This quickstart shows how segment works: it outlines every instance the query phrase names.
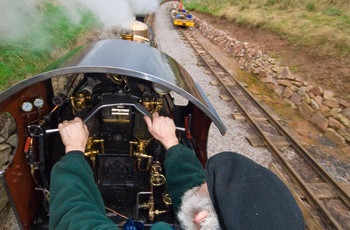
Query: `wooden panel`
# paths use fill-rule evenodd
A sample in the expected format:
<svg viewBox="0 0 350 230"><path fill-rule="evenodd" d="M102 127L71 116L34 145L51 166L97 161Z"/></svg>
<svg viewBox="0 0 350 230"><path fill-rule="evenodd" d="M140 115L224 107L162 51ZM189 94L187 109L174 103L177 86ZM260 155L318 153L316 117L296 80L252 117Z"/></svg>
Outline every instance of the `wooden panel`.
<svg viewBox="0 0 350 230"><path fill-rule="evenodd" d="M21 106L24 101L28 101L33 102L34 99L39 97L43 98L45 102L47 102L46 87L45 82L40 82L35 85L18 92L3 102L0 106L0 113L7 112L11 113L15 119L17 127L18 144L12 162L5 172L4 177L14 205L14 210L17 214L24 229L30 229L30 223L32 223L38 207L39 197L42 195L40 191L35 191L35 187L39 187L34 182L30 172L31 171L24 151L25 140L28 136L27 129L27 125L31 123L35 123L42 115L47 113L49 109L47 103L40 110L35 108L30 112L26 113L21 110Z"/></svg>

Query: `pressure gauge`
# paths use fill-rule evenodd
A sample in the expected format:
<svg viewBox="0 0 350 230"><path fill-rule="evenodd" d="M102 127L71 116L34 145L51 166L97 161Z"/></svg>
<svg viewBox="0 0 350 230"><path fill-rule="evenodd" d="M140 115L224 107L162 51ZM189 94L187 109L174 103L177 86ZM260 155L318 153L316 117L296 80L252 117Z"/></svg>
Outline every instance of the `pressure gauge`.
<svg viewBox="0 0 350 230"><path fill-rule="evenodd" d="M171 90L168 88L164 86L157 83L152 82L154 83L152 83L153 88L158 94L163 95L169 93Z"/></svg>
<svg viewBox="0 0 350 230"><path fill-rule="evenodd" d="M33 110L33 104L31 102L25 101L27 102L23 102L21 106L21 109L25 112L29 112Z"/></svg>
<svg viewBox="0 0 350 230"><path fill-rule="evenodd" d="M33 103L35 107L40 108L44 106L44 102L43 98L36 98Z"/></svg>

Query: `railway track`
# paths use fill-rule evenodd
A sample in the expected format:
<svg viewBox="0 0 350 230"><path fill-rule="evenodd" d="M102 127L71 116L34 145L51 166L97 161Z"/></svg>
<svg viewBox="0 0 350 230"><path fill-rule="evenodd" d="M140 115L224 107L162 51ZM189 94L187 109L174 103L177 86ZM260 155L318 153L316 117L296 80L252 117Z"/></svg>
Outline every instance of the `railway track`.
<svg viewBox="0 0 350 230"><path fill-rule="evenodd" d="M350 197L346 190L316 162L316 160L285 130L276 118L272 115L241 85L239 81L226 70L195 37L192 31L184 28L177 29L181 35L192 47L215 77L215 82L224 88L228 97L233 100L236 107L231 109L238 111L233 114L236 119L243 118L250 124L256 135L247 139L254 146L265 145L275 157L279 164L272 164L270 168L274 172L288 185L304 215L307 229L350 229Z"/></svg>

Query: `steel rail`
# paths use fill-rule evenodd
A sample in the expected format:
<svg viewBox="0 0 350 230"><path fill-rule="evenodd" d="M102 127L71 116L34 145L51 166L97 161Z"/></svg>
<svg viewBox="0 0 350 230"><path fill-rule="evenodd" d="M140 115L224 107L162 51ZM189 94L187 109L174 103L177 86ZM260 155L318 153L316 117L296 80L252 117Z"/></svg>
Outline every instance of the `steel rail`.
<svg viewBox="0 0 350 230"><path fill-rule="evenodd" d="M320 175L322 179L328 183L332 184L336 189L340 198L346 203L349 208L350 206L350 196L341 186L324 168L319 165L314 157L293 138L291 136L287 130L277 121L273 117L255 98L252 94L243 87L238 80L227 71L225 67L223 67L220 63L216 61L216 65L220 66L225 72L228 75L234 80L237 85L249 98L257 106L261 109L268 118L269 122L284 136L288 138L295 150L302 155L303 159L307 161L312 168ZM250 117L249 113L245 111L245 110L241 104L237 99L236 101L239 106L245 113L246 115ZM215 59L206 48L202 46L201 48L204 49L215 61ZM233 96L229 89L225 86L224 86L228 93L229 93ZM226 82L220 82L224 85ZM253 118L250 118L254 124ZM200 44L197 40L196 42ZM212 73L214 71L211 69Z"/></svg>
<svg viewBox="0 0 350 230"><path fill-rule="evenodd" d="M274 155L287 171L289 176L291 177L294 182L304 189L305 195L310 202L320 211L327 225L333 228L342 229L341 225L338 222L331 214L321 201L317 199L315 194L282 155L276 146L260 127L254 119L244 107L239 100L231 91L226 84L211 66L214 64L207 61L202 53L197 51L199 50L188 37L188 33L182 29L181 32L208 67L213 74L218 80L246 116L247 120L259 136L264 142L267 147ZM266 115L269 122L284 136L290 141L291 145L325 182L332 185L336 190L339 196L349 208L350 204L350 197L337 181L334 180L301 145L281 126L265 108L261 106L259 102L240 84L238 80L231 75L211 54L196 38L190 35L192 40L194 40L206 54L210 56L211 59L215 60L215 66L221 68L225 74L231 77L231 78L242 92L262 111Z"/></svg>

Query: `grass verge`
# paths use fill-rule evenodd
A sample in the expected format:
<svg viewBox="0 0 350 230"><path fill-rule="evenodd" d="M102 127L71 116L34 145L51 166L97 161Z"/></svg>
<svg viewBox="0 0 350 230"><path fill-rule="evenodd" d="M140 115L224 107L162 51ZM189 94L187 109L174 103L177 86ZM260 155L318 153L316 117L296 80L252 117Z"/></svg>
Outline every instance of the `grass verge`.
<svg viewBox="0 0 350 230"><path fill-rule="evenodd" d="M69 17L60 6L51 2L47 2L37 7L41 14L38 23L31 25L30 31L24 37L19 40L2 40L0 44L0 92L14 84L29 77L41 72L47 66L67 51L72 49L79 36L90 31L99 26L93 15L87 12L82 12L80 22L74 24Z"/></svg>
<svg viewBox="0 0 350 230"><path fill-rule="evenodd" d="M219 0L186 0L184 6L190 11L196 11L206 13L245 25L251 25L272 31L286 38L291 42L301 45L309 46L315 48L315 53L322 55L341 56L346 58L350 53L350 1L346 0L323 0L319 1L313 0Z"/></svg>

